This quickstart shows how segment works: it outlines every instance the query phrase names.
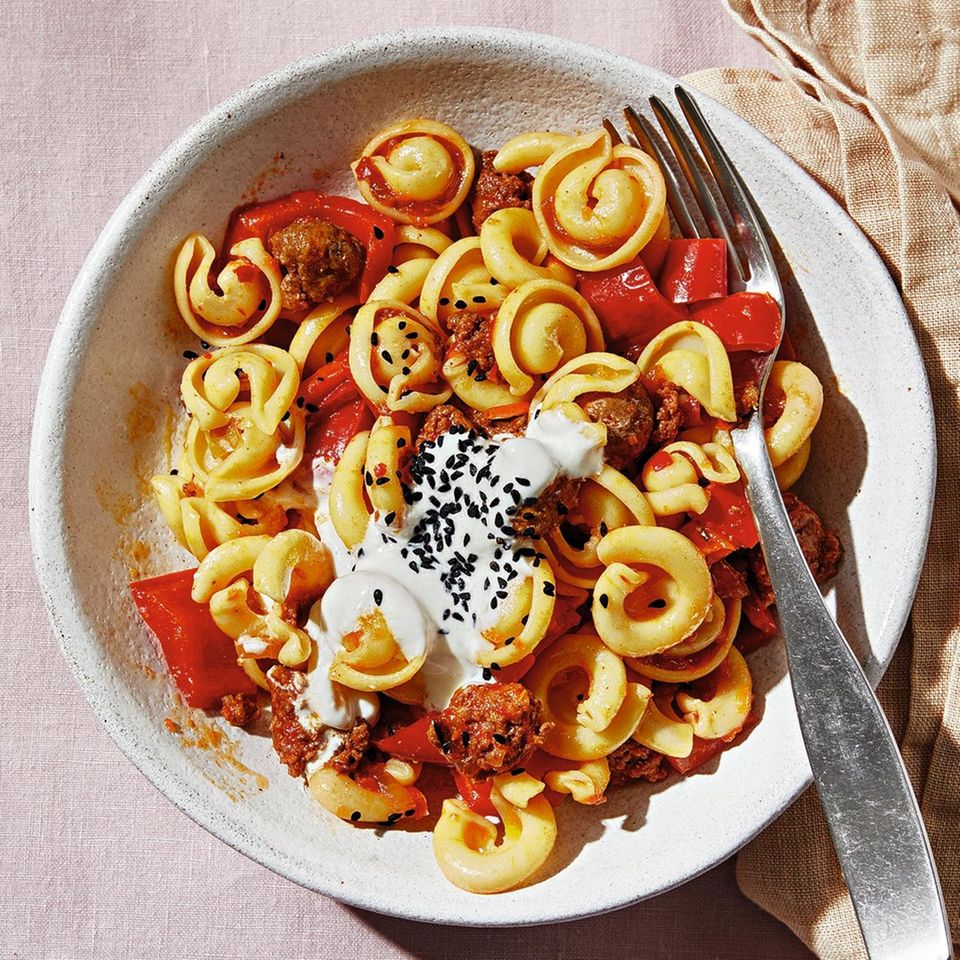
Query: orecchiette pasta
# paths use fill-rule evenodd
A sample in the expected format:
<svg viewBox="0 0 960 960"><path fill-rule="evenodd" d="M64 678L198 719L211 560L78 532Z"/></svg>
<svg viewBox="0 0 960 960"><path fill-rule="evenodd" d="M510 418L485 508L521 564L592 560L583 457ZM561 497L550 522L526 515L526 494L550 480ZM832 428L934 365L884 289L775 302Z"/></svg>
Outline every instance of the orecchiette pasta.
<svg viewBox="0 0 960 960"><path fill-rule="evenodd" d="M699 484L700 479L719 484L734 483L740 478L739 470L731 453L719 443L709 442L701 444L686 440L680 440L666 446L646 462L640 475L649 505L657 517L669 517L681 513L701 514L707 507L709 500L708 494Z"/></svg>
<svg viewBox="0 0 960 960"><path fill-rule="evenodd" d="M584 393L619 393L635 382L639 376L637 366L625 358L612 353L590 352L570 360L554 372L536 393L531 404L533 408L548 410L567 403L575 403Z"/></svg>
<svg viewBox="0 0 960 960"><path fill-rule="evenodd" d="M690 724L678 719L673 718L662 712L655 701L651 700L632 736L635 741L648 748L669 757L684 758L691 754L694 741L694 731Z"/></svg>
<svg viewBox="0 0 960 960"><path fill-rule="evenodd" d="M587 805L596 805L606 801L605 792L610 780L609 764L604 756L595 760L588 760L571 769L548 771L545 775L546 786L558 793L571 795L575 802Z"/></svg>
<svg viewBox="0 0 960 960"><path fill-rule="evenodd" d="M349 353L351 374L364 395L375 407L393 411L424 412L446 401L452 393L441 374L444 336L435 323L406 304L396 301L368 301L357 313L352 324Z"/></svg>
<svg viewBox="0 0 960 960"><path fill-rule="evenodd" d="M711 329L693 321L681 321L665 329L646 346L636 364L642 373L655 372L684 389L702 404L709 414L728 422L736 421L736 410L729 358L718 336Z"/></svg>
<svg viewBox="0 0 960 960"><path fill-rule="evenodd" d="M324 304L319 305L308 312L294 334L290 344L289 352L296 362L304 379L324 365L331 362L349 345L349 329L352 317L351 311L357 304L354 296L343 294Z"/></svg>
<svg viewBox="0 0 960 960"><path fill-rule="evenodd" d="M612 531L597 546L598 557L607 566L594 588L592 610L595 626L601 638L613 650L622 655L637 657L658 653L689 637L701 624L709 612L713 589L708 567L699 551L684 535L668 529L646 526L634 526Z"/></svg>
<svg viewBox="0 0 960 960"><path fill-rule="evenodd" d="M621 144L614 146L607 131L602 129L578 137L569 144L554 151L545 159L533 184L533 209L538 224L552 253L573 269L587 271L601 271L632 260L653 237L665 211L666 193L663 177L655 161L639 149Z"/></svg>
<svg viewBox="0 0 960 960"><path fill-rule="evenodd" d="M182 245L174 268L174 292L180 314L186 324L201 339L219 347L248 343L265 333L277 319L281 306L279 265L266 251L261 240L252 238L237 243L230 250L231 258L216 277L215 287L210 283L217 252L207 238L199 234L191 234Z"/></svg>
<svg viewBox="0 0 960 960"><path fill-rule="evenodd" d="M365 200L377 210L403 223L426 225L436 223L453 214L466 197L476 170L472 149L457 132L445 124L425 119L414 119L397 123L382 130L365 146L360 160L352 164L358 187Z"/></svg>
<svg viewBox="0 0 960 960"><path fill-rule="evenodd" d="M513 289L528 281L540 279L556 280L573 287L577 275L568 267L551 256L532 212L522 208L506 208L494 212L484 221L480 233L481 252L484 262L492 277L509 289Z"/></svg>
<svg viewBox="0 0 960 960"><path fill-rule="evenodd" d="M419 306L424 315L435 321L443 328L451 315L464 310L486 313L499 308L509 291L497 282L484 261L479 237L469 237L457 241L444 250L431 265L422 286Z"/></svg>
<svg viewBox="0 0 960 960"><path fill-rule="evenodd" d="M752 679L744 658L735 647L731 647L716 673L716 689L713 696L705 701L683 692L677 694L677 705L684 713L684 718L691 726L695 735L705 739L720 739L734 736L743 726L749 714L752 703Z"/></svg>
<svg viewBox="0 0 960 960"><path fill-rule="evenodd" d="M492 342L499 370L515 396L525 396L535 385L534 377L548 375L570 360L589 352L602 351L604 345L602 329L596 315L585 299L564 283L549 278L526 281L507 296L500 308L494 322Z"/></svg>

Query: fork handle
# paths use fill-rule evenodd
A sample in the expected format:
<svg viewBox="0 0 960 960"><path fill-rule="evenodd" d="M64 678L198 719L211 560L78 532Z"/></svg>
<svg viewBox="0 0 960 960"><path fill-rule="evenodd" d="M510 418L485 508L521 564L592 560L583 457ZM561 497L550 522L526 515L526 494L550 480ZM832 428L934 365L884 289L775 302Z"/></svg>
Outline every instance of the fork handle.
<svg viewBox="0 0 960 960"><path fill-rule="evenodd" d="M753 510L774 593L788 657L793 692L806 749L826 819L871 960L946 959L953 956L941 889L923 822L894 737L856 657L830 615L804 559L787 514L766 449L761 418L755 413L746 428L732 432L736 454L747 481L746 494Z"/></svg>

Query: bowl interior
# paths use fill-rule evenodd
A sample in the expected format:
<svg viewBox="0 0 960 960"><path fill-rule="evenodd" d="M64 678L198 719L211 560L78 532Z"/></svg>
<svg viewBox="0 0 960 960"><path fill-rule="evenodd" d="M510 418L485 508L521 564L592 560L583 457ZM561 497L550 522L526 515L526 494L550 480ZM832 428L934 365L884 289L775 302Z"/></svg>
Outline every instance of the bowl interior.
<svg viewBox="0 0 960 960"><path fill-rule="evenodd" d="M377 128L399 117L425 115L448 122L479 147L492 148L522 129L578 129L617 114L625 96L640 106L651 93L670 99L673 80L638 64L552 38L484 30L421 33L373 40L296 65L218 108L161 158L114 216L79 278L54 339L38 403L31 476L35 554L52 618L85 693L124 751L170 799L228 843L297 882L363 907L422 920L499 925L566 919L620 906L678 884L729 855L782 809L809 779L779 642L750 657L765 717L750 737L700 776L616 792L598 809L560 808L558 848L534 884L495 898L477 898L449 886L434 865L429 832L354 830L325 815L275 761L265 728L246 736L176 702L152 638L137 618L126 589L128 580L192 566L191 558L174 545L150 496L149 475L169 470L183 350L197 346L177 316L170 281L172 257L185 234L198 229L218 243L230 209L245 200L307 186L354 194L348 163ZM811 462L798 491L840 532L849 552L831 595L841 625L877 680L892 653L907 615L925 543L932 478L933 443L928 391L916 347L891 279L866 241L836 205L763 137L702 96L704 110L750 184L782 249L790 305L789 324L798 352L823 380L827 402ZM401 884L415 896L397 896Z"/></svg>

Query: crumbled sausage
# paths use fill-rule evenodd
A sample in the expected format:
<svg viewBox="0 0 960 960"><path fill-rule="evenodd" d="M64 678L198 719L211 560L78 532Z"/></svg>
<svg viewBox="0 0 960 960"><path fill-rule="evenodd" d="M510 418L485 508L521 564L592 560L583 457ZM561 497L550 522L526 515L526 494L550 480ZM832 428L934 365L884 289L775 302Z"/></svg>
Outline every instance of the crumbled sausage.
<svg viewBox="0 0 960 960"><path fill-rule="evenodd" d="M477 425L487 436L492 437L508 434L514 436L520 436L524 435L528 422L527 412L513 418L491 418L485 411L475 411L473 417Z"/></svg>
<svg viewBox="0 0 960 960"><path fill-rule="evenodd" d="M635 741L628 740L607 757L612 782L616 784L625 784L642 780L650 782L660 782L670 774L663 755L643 746Z"/></svg>
<svg viewBox="0 0 960 960"><path fill-rule="evenodd" d="M473 779L481 779L522 766L542 740L541 703L520 683L494 684L462 686L428 730L428 737L449 759L458 772Z"/></svg>
<svg viewBox="0 0 960 960"><path fill-rule="evenodd" d="M492 338L495 313L479 313L468 310L463 310L448 316L447 325L450 335L446 352L447 357L454 355L466 357L468 374L479 379L489 377L496 380L496 360L493 349Z"/></svg>
<svg viewBox="0 0 960 960"><path fill-rule="evenodd" d="M640 380L650 396L655 411L656 425L650 437L650 443L658 447L671 443L676 439L682 429L699 422L701 412L699 402L680 387L654 374L645 374Z"/></svg>
<svg viewBox="0 0 960 960"><path fill-rule="evenodd" d="M281 282L281 296L283 308L293 311L306 309L313 303L320 303L331 299L344 290L358 277L363 267L365 252L359 241L345 230L323 219L301 218L269 235L268 249L286 271Z"/></svg>
<svg viewBox="0 0 960 960"><path fill-rule="evenodd" d="M234 726L245 727L258 718L260 713L256 695L247 693L225 695L221 700L220 713L225 720Z"/></svg>
<svg viewBox="0 0 960 960"><path fill-rule="evenodd" d="M298 777L303 775L306 765L318 755L323 738L323 732L310 732L302 726L296 714L295 703L305 687L305 674L280 665L274 665L267 674L267 680L270 688L272 716L270 726L274 748L280 759L287 767L291 776Z"/></svg>
<svg viewBox="0 0 960 960"><path fill-rule="evenodd" d="M790 520L807 563L816 582L823 583L835 576L843 556L843 546L837 534L826 527L817 513L793 493L786 492L783 496ZM762 604L768 606L776 602L769 575L761 549L757 546L749 551L748 568L751 582Z"/></svg>
<svg viewBox="0 0 960 960"><path fill-rule="evenodd" d="M443 434L456 427L468 432L476 429L474 424L467 415L458 408L450 404L442 404L432 409L423 421L418 434L415 446L415 451L419 452L425 443L436 441Z"/></svg>
<svg viewBox="0 0 960 960"><path fill-rule="evenodd" d="M497 151L487 151L482 153L478 172L471 197L472 209L472 218L475 229L479 233L484 221L495 211L506 208L531 208L531 201L533 178L529 173L508 174L497 172L492 163Z"/></svg>
<svg viewBox="0 0 960 960"><path fill-rule="evenodd" d="M370 728L366 722L360 721L353 726L343 739L340 745L325 766L345 774L352 773L357 769L370 747Z"/></svg>
<svg viewBox="0 0 960 960"><path fill-rule="evenodd" d="M711 565L710 570L714 590L717 597L724 602L729 602L736 599L741 599L747 595L749 591L744 574L725 560L719 560Z"/></svg>
<svg viewBox="0 0 960 960"><path fill-rule="evenodd" d="M520 536L536 538L541 537L558 526L577 503L583 480L564 476L560 476L549 485L532 504L522 506L512 519L513 528Z"/></svg>
<svg viewBox="0 0 960 960"><path fill-rule="evenodd" d="M580 398L584 411L591 420L604 424L607 429L607 439L604 454L606 462L616 469L622 469L635 461L645 449L653 431L654 414L652 401L641 383L635 383L618 393L589 393Z"/></svg>

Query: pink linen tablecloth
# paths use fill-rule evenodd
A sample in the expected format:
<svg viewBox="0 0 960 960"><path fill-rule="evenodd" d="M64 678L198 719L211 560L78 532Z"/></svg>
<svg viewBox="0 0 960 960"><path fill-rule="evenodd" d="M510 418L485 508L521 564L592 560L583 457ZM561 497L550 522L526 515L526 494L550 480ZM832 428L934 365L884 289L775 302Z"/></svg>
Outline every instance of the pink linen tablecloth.
<svg viewBox="0 0 960 960"><path fill-rule="evenodd" d="M93 716L70 675L48 626L33 572L27 532L26 474L29 433L39 372L61 305L86 253L117 203L168 142L219 101L277 66L364 35L423 25L499 25L560 34L628 55L678 75L709 66L769 66L766 55L728 20L718 0L636 0L612 2L393 2L188 2L176 0L106 3L8 0L0 5L0 180L4 205L0 226L2 405L8 425L0 440L0 540L5 561L0 577L4 609L0 647L0 757L0 958L312 956L331 957L784 958L811 956L788 931L738 893L730 862L672 893L612 915L550 928L498 931L469 931L408 923L349 909L283 880L224 846L171 806L120 754Z"/></svg>

